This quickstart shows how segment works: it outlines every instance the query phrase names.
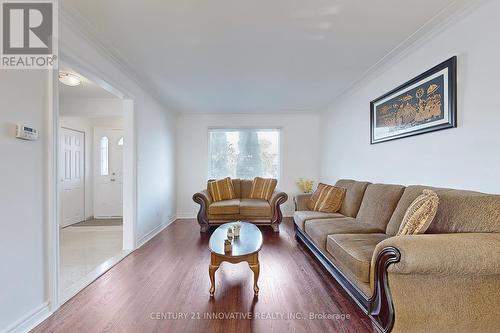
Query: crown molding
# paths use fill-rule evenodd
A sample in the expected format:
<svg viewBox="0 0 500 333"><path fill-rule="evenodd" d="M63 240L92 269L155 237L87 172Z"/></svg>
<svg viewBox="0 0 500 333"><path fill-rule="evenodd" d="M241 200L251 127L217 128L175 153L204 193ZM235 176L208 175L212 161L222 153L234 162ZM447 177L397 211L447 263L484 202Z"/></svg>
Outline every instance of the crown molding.
<svg viewBox="0 0 500 333"><path fill-rule="evenodd" d="M475 10L491 0L478 0L474 1L462 0L456 0L441 10L412 34L385 55L367 70L363 74L344 89L334 96L333 101L318 110L320 114L325 112L340 99L359 90L367 83L383 73L387 67L400 61L431 39L441 33L446 29L462 20Z"/></svg>
<svg viewBox="0 0 500 333"><path fill-rule="evenodd" d="M140 89L150 96L160 104L172 111L176 110L172 102L166 99L159 91L152 82L134 70L134 66L127 61L123 57L119 56L119 52L109 43L99 36L98 32L94 29L90 22L77 11L66 6L60 6L59 13L60 27L68 27L97 51L97 53L110 62ZM74 58L79 56L72 54L70 46L66 46L63 40L60 50L63 55L67 54ZM114 85L118 87L121 91L125 91L129 96L133 98L133 94L129 89L125 89L122 85L115 81Z"/></svg>

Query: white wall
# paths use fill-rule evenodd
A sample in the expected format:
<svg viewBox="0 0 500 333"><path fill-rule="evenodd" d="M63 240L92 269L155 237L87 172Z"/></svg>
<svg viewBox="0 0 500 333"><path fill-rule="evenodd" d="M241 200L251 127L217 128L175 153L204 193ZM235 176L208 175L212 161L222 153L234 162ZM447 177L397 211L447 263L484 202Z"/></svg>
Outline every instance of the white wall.
<svg viewBox="0 0 500 333"><path fill-rule="evenodd" d="M123 109L122 100L117 98L65 98L61 95L60 102L60 112L66 116L83 117L94 118L114 116L119 116L123 115Z"/></svg>
<svg viewBox="0 0 500 333"><path fill-rule="evenodd" d="M124 129L124 117L120 116L116 116L112 117L106 117L90 118L91 123L93 127L103 127L119 129Z"/></svg>
<svg viewBox="0 0 500 333"><path fill-rule="evenodd" d="M178 217L195 217L199 206L192 201L192 194L206 188L208 169L208 128L213 127L227 127L231 128L244 127L273 128L281 128L281 177L279 185L279 189L288 193L289 199L283 208L284 213L291 214L293 210L292 196L297 192L296 180L301 177L314 179L318 179L318 131L319 127L317 115L313 114L302 115L260 114L247 115L225 114L190 114L177 116L177 172L178 176L177 203Z"/></svg>
<svg viewBox="0 0 500 333"><path fill-rule="evenodd" d="M145 101L138 110L136 118L138 156L137 157L137 177L138 209L137 242L141 243L160 227L166 223L174 221L176 214L176 191L175 156L175 116L155 109L151 101Z"/></svg>
<svg viewBox="0 0 500 333"><path fill-rule="evenodd" d="M31 313L46 301L44 273L45 232L44 217L46 211L44 200L45 193L44 178L46 170L44 160L44 146L48 135L45 130L46 100L45 88L47 77L43 71L0 70L0 209L1 213L0 224L0 250L2 261L2 273L0 277L0 331L26 315ZM40 139L36 141L24 141L15 138L15 123L32 126L40 130Z"/></svg>
<svg viewBox="0 0 500 333"><path fill-rule="evenodd" d="M415 46L403 55L391 61L360 85L343 96L322 115L321 122L321 177L324 181L332 182L345 177L379 182L409 184L421 184L478 190L500 194L500 155L498 151L500 144L499 126L500 122L500 113L497 100L500 74L500 43L493 37L500 28L499 12L500 2L490 1L419 45ZM369 102L453 55L458 55L458 128L450 129L373 145L369 145Z"/></svg>
<svg viewBox="0 0 500 333"><path fill-rule="evenodd" d="M2 268L9 274L0 274L0 331L13 327L33 313L43 314L47 310L46 303L48 299L47 262L47 226L45 197L47 193L46 174L46 140L48 136L45 118L48 113L48 76L44 70L0 70L0 175L1 179L0 194L0 250L3 255ZM134 100L137 153L137 244L142 242L169 222L175 215L175 117L158 102L138 83L129 76L98 47L81 35L80 29L65 21L60 21L60 50L78 62L77 67L85 67L92 70L112 85L125 92L125 97ZM13 138L13 124L19 122L34 126L40 130L41 140L34 142L19 141Z"/></svg>

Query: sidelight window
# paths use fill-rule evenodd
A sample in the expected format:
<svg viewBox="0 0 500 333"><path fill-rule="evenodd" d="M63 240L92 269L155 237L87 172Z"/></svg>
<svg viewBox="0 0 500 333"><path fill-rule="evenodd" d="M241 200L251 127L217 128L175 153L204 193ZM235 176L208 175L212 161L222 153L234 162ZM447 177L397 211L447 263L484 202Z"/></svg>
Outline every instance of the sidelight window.
<svg viewBox="0 0 500 333"><path fill-rule="evenodd" d="M102 137L100 141L100 175L102 176L106 176L109 174L108 169L109 149L109 141L108 137Z"/></svg>

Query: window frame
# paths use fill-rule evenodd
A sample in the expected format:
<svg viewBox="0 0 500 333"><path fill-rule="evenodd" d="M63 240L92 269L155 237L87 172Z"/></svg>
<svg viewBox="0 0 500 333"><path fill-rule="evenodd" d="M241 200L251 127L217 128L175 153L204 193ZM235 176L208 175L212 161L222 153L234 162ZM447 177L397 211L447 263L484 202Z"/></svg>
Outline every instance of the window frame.
<svg viewBox="0 0 500 333"><path fill-rule="evenodd" d="M278 173L276 178L279 186L281 180L283 164L283 144L282 135L283 131L282 127L256 126L247 126L249 127L241 126L235 127L213 126L208 126L206 133L207 142L206 147L206 154L207 158L206 163L206 179L207 181L211 179L210 174L210 162L211 158L210 153L211 153L210 144L210 133L214 131L223 131L227 132L234 131L232 132L248 130L261 131L274 131L278 133L278 160L279 166L277 172Z"/></svg>

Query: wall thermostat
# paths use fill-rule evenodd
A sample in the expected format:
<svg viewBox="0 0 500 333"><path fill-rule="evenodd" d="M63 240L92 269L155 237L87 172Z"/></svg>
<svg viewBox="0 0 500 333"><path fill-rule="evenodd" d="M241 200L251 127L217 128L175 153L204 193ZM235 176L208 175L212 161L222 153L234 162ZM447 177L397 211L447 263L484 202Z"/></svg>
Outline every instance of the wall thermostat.
<svg viewBox="0 0 500 333"><path fill-rule="evenodd" d="M38 139L38 130L35 129L24 125L17 125L16 128L16 138L18 138L24 140L29 140L33 141Z"/></svg>

